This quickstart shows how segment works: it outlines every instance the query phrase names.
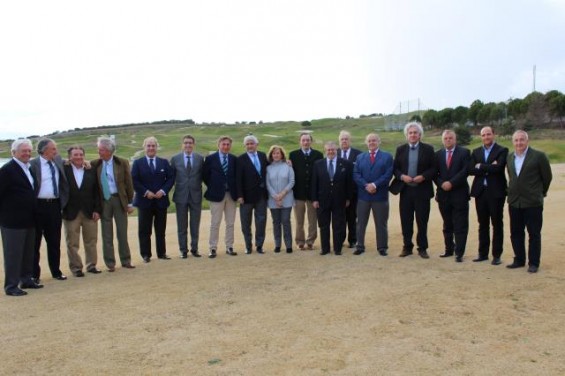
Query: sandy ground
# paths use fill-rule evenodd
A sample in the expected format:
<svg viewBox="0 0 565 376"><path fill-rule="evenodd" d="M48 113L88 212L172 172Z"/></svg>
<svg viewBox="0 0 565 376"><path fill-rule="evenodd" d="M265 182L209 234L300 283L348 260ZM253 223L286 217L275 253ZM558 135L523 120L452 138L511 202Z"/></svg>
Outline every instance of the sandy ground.
<svg viewBox="0 0 565 376"><path fill-rule="evenodd" d="M0 296L0 340L0 374L79 374L304 375L450 374L455 375L565 374L565 302L563 291L565 280L563 211L565 207L565 165L554 165L554 183L546 200L541 270L537 275L529 275L525 269L511 270L488 263L472 263L477 247L477 223L472 205L470 235L464 264L437 257L442 251L441 222L437 206L433 203L429 229L431 259L423 260L416 256L398 258L401 242L397 197L391 199L390 256L377 257L373 230L368 237L368 253L354 257L348 249L343 256L320 256L317 251L274 254L271 236L266 243L267 255L244 255L240 228L236 226L236 258L221 252L214 261L207 258L181 260L178 256L175 219L170 215L167 236L170 261L156 260L144 265L138 253L135 218L130 219L130 243L136 270L117 269L115 273L89 274L84 278L69 277L65 283L51 279L45 264L44 288L21 298ZM207 252L209 213L204 212L202 224L201 252ZM512 252L507 231L503 262L512 262ZM64 256L63 271L70 274Z"/></svg>

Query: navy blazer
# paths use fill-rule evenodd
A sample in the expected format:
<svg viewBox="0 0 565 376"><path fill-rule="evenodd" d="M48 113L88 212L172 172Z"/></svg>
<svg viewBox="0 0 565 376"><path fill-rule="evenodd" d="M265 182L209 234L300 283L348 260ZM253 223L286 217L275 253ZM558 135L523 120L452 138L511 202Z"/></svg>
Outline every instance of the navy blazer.
<svg viewBox="0 0 565 376"><path fill-rule="evenodd" d="M470 153L468 149L456 145L453 151L450 168L447 167L447 150L444 148L436 152L437 175L435 176L434 181L437 187L436 197L436 201L446 201L457 202L468 201L470 198L468 180L467 182ZM449 182L453 185L451 191L444 191L440 186L445 182Z"/></svg>
<svg viewBox="0 0 565 376"><path fill-rule="evenodd" d="M494 198L502 198L506 196L507 188L507 181L505 171L509 149L496 143L492 147L492 148L486 161L484 157L484 149L482 145L472 151L469 174L475 176L471 188L471 197L479 197L485 188L485 178L489 189L489 194ZM479 168L474 167L479 163Z"/></svg>
<svg viewBox="0 0 565 376"><path fill-rule="evenodd" d="M144 209L155 207L161 209L167 208L170 204L168 195L174 183L174 175L171 167L167 159L158 157L154 157L155 161L155 172L151 171L147 158L145 156L134 161L131 172L135 194L133 202L134 206ZM159 190L163 190L166 194L159 199L149 199L144 196L148 190L156 194Z"/></svg>
<svg viewBox="0 0 565 376"><path fill-rule="evenodd" d="M359 154L353 169L353 179L356 184L358 199L365 201L388 201L388 188L393 172L393 159L391 154L379 149L375 156L375 162L371 164L369 151ZM376 194L370 194L365 190L365 186L370 183L374 183L377 189Z"/></svg>
<svg viewBox="0 0 565 376"><path fill-rule="evenodd" d="M258 173L253 162L247 153L244 153L238 157L237 162L236 178L237 186L237 198L243 197L245 203L257 203L260 198L268 199L268 192L266 186L266 169L268 164L266 154L257 150L257 155L260 165L261 174Z"/></svg>
<svg viewBox="0 0 565 376"><path fill-rule="evenodd" d="M226 191L229 191L231 197L235 202L237 199L236 170L237 166L237 157L232 154L228 154L228 170L227 175L223 172L219 151L206 157L204 163L202 171L202 178L207 187L204 197L209 201L214 202L220 202L224 199Z"/></svg>
<svg viewBox="0 0 565 376"><path fill-rule="evenodd" d="M321 208L336 205L343 205L345 208L345 200L352 200L353 194L352 165L349 161L340 158L336 158L334 176L332 181L329 176L327 165L327 159L324 158L315 162L312 175L312 188L311 193L312 201L318 201Z"/></svg>
<svg viewBox="0 0 565 376"><path fill-rule="evenodd" d="M34 182L33 188L25 173L17 162L16 163L13 159L0 168L0 226L11 229L26 229L35 227L37 210L36 203L36 198L38 191L38 183L35 175L32 171L32 175Z"/></svg>

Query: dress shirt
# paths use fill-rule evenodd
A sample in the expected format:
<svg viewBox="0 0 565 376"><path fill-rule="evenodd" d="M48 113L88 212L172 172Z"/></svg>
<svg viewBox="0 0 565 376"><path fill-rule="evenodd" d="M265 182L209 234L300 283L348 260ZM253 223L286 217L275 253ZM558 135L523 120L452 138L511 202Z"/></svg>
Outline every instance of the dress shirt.
<svg viewBox="0 0 565 376"><path fill-rule="evenodd" d="M110 194L114 194L118 193L118 190L116 182L114 175L113 162L113 156L107 161L103 161L103 167L105 168Z"/></svg>
<svg viewBox="0 0 565 376"><path fill-rule="evenodd" d="M52 175L52 171L48 163L49 161L40 156L41 179L40 188L38 195L38 198L43 199L51 199L58 198L54 191L53 186ZM54 162L50 161L53 165L55 173L55 183L57 184L57 188L59 188L59 172L57 167Z"/></svg>
<svg viewBox="0 0 565 376"><path fill-rule="evenodd" d="M84 175L84 169L82 166L77 168L73 163L72 165L73 173L76 183L79 188L81 187Z"/></svg>
<svg viewBox="0 0 565 376"><path fill-rule="evenodd" d="M516 171L516 175L519 176L525 159L528 151L529 147L527 147L524 152L520 155L516 153L515 152L514 166Z"/></svg>
<svg viewBox="0 0 565 376"><path fill-rule="evenodd" d="M25 164L16 158L13 158L14 161L22 168L28 179L32 187L34 187L34 182L33 178L31 174L30 167L29 163Z"/></svg>

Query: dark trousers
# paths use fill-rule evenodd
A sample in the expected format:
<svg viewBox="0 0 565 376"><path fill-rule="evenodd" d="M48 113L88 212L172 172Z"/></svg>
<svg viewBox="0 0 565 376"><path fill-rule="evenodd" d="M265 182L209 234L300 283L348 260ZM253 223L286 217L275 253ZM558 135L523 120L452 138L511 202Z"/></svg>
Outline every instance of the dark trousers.
<svg viewBox="0 0 565 376"><path fill-rule="evenodd" d="M188 252L188 229L190 229L190 235L191 239L190 246L190 251L198 251L199 235L199 231L201 219L202 204L201 202L197 204L193 203L180 204L182 203L176 203L177 233L178 237L179 249L181 253Z"/></svg>
<svg viewBox="0 0 565 376"><path fill-rule="evenodd" d="M60 269L60 258L61 254L60 247L61 239L62 217L60 204L59 200L46 200L38 199L37 204L38 212L35 239L35 244L32 277L39 280L41 274L40 259L40 249L42 237L46 239L48 263L52 277L57 277L63 274Z"/></svg>
<svg viewBox="0 0 565 376"><path fill-rule="evenodd" d="M479 234L479 243L478 252L480 258L488 258L489 254L489 248L491 244L490 235L490 226L492 222L492 256L495 258L500 258L503 252L504 231L503 218L503 210L505 201L505 197L498 197L493 199L486 188L481 195L475 198L475 205L479 226L478 232Z"/></svg>
<svg viewBox="0 0 565 376"><path fill-rule="evenodd" d="M153 207L151 208L138 208L138 235L140 247L140 253L142 257L152 257L151 244L152 229L154 226L155 232L155 238L157 257L166 255L166 246L165 237L167 214L167 209Z"/></svg>
<svg viewBox="0 0 565 376"><path fill-rule="evenodd" d="M4 269L5 275L4 286L5 292L10 292L17 291L19 283L26 284L31 283L34 257L35 235L36 229L32 227L27 229L14 229L2 227L0 229L2 237L4 261Z"/></svg>
<svg viewBox="0 0 565 376"><path fill-rule="evenodd" d="M317 210L317 218L320 231L320 237L322 252L330 252L330 224L333 240L334 252L341 253L344 238L346 222L345 221L345 204L340 205L336 203L333 203L328 206L320 206Z"/></svg>
<svg viewBox="0 0 565 376"><path fill-rule="evenodd" d="M346 238L349 244L355 245L357 242L357 197L355 196L350 200L350 204L345 211L347 236L344 231L344 237L343 242L345 242Z"/></svg>
<svg viewBox="0 0 565 376"><path fill-rule="evenodd" d="M251 250L252 248L252 242L253 236L251 226L253 214L255 218L255 244L257 248L262 248L265 238L265 234L267 215L267 200L262 197L255 203L245 203L240 206L240 216L242 231L244 237L246 249Z"/></svg>
<svg viewBox="0 0 565 376"><path fill-rule="evenodd" d="M541 252L541 232L543 220L543 207L521 208L516 208L509 206L510 221L511 241L515 257L514 262L518 264L525 265L526 261L525 229L527 229L529 238L528 247L528 265L539 267Z"/></svg>
<svg viewBox="0 0 565 376"><path fill-rule="evenodd" d="M282 237L284 240L284 242L287 249L292 249L292 244L291 215L292 207L287 208L270 208L273 225L273 230L275 246L276 247L280 248L282 243Z"/></svg>
<svg viewBox="0 0 565 376"><path fill-rule="evenodd" d="M464 256L469 227L469 201L458 201L452 202L448 200L446 201L438 202L439 208L443 221L443 232L445 247L445 253L450 254L455 253L456 256Z"/></svg>
<svg viewBox="0 0 565 376"><path fill-rule="evenodd" d="M411 251L414 246L412 239L414 231L414 218L416 219L417 229L416 243L418 247L418 251L423 251L427 250L428 246L427 229L430 211L430 199L421 197L415 188L406 186L400 194L399 206L403 239L403 245L404 249Z"/></svg>

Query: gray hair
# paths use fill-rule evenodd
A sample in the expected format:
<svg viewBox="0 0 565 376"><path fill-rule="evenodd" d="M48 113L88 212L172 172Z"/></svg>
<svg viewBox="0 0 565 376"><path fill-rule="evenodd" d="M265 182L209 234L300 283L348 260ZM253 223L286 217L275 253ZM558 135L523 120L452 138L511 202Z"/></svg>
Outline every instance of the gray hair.
<svg viewBox="0 0 565 376"><path fill-rule="evenodd" d="M350 132L343 130L339 132L338 139L340 139L344 136L345 136L349 139L351 139L351 135Z"/></svg>
<svg viewBox="0 0 565 376"><path fill-rule="evenodd" d="M410 122L406 124L404 128L404 133L405 137L407 137L409 129L413 128L417 128L418 131L420 135L420 137L423 137L424 133L422 126L419 122Z"/></svg>
<svg viewBox="0 0 565 376"><path fill-rule="evenodd" d="M49 138L44 138L39 141L37 145L37 151L39 155L43 155L43 154L47 147L50 143L55 143L55 141Z"/></svg>
<svg viewBox="0 0 565 376"><path fill-rule="evenodd" d="M102 147L109 151L113 154L114 153L116 149L116 145L114 139L104 136L100 136L97 141L97 145L98 147Z"/></svg>
<svg viewBox="0 0 565 376"><path fill-rule="evenodd" d="M334 141L328 141L324 143L324 147L332 147L337 149L337 143Z"/></svg>
<svg viewBox="0 0 565 376"><path fill-rule="evenodd" d="M524 134L526 141L529 141L529 136L527 132L523 130L518 130L514 132L512 136L512 140L514 140L515 136L517 136L519 134Z"/></svg>
<svg viewBox="0 0 565 376"><path fill-rule="evenodd" d="M13 153L17 151L22 145L27 145L31 147L33 150L33 146L31 140L21 138L23 139L18 139L13 142L11 146L11 152Z"/></svg>
<svg viewBox="0 0 565 376"><path fill-rule="evenodd" d="M248 141L252 141L256 144L260 143L259 142L257 138L253 135L248 135L244 138L243 142L244 146Z"/></svg>
<svg viewBox="0 0 565 376"><path fill-rule="evenodd" d="M150 143L151 141L155 143L157 148L161 147L157 139L153 136L150 136L144 139L142 147L146 148L145 147L149 141Z"/></svg>

